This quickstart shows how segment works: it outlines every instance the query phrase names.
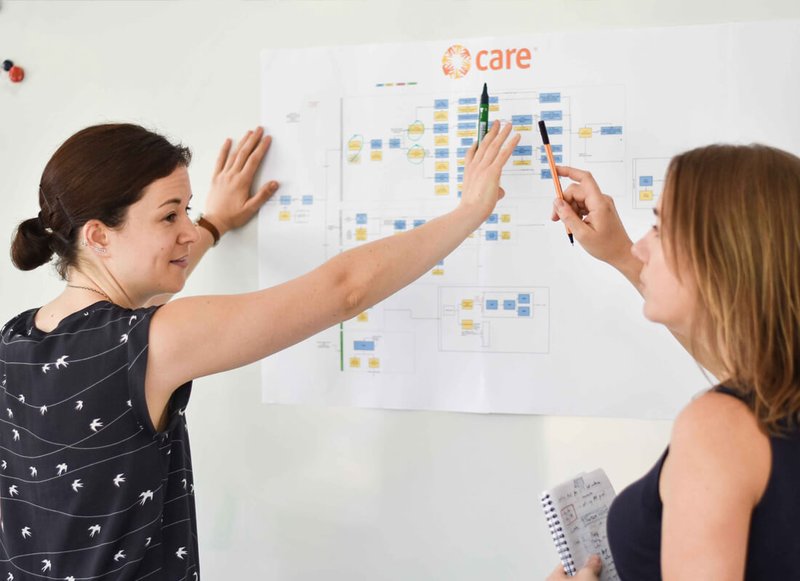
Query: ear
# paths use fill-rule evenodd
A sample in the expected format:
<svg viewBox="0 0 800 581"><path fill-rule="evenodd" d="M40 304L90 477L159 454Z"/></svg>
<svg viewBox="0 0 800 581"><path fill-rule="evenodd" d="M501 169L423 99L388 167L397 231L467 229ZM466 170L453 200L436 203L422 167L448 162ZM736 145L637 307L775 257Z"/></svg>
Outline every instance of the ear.
<svg viewBox="0 0 800 581"><path fill-rule="evenodd" d="M89 221L83 226L80 241L81 246L86 246L93 252L99 255L107 255L110 240L108 227L104 223L99 220L94 219Z"/></svg>

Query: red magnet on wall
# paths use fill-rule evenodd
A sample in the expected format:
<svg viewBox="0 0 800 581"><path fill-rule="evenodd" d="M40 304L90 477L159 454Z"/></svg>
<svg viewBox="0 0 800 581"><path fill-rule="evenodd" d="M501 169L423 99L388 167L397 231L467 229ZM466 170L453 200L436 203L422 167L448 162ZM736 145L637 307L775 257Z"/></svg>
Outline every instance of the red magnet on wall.
<svg viewBox="0 0 800 581"><path fill-rule="evenodd" d="M13 83L17 83L21 82L24 78L24 68L14 65L13 61L7 59L3 61L2 66L3 70L8 73L9 78Z"/></svg>

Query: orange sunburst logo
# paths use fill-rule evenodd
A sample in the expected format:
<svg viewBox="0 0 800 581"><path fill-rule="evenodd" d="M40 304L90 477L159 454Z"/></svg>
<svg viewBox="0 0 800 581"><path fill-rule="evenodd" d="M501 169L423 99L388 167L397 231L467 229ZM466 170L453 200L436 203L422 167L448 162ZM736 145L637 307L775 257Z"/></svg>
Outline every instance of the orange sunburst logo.
<svg viewBox="0 0 800 581"><path fill-rule="evenodd" d="M468 49L461 45L456 44L449 47L445 52L442 58L442 69L445 75L451 78L456 79L464 77L469 71L471 67L471 56Z"/></svg>

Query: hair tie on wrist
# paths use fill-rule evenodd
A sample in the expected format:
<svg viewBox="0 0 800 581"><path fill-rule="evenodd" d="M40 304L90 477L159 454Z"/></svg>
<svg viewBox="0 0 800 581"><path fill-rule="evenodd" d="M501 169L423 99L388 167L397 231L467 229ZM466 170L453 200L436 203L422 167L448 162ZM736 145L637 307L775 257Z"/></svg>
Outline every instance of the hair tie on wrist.
<svg viewBox="0 0 800 581"><path fill-rule="evenodd" d="M213 246L216 246L220 239L221 235L218 229L208 220L201 215L200 215L195 223L196 225L206 229L212 236L213 240Z"/></svg>

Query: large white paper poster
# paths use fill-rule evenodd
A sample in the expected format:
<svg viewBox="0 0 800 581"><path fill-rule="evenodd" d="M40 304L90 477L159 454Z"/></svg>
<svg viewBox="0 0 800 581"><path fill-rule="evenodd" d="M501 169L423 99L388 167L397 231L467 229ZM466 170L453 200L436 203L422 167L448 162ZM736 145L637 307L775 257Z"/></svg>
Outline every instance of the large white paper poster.
<svg viewBox="0 0 800 581"><path fill-rule="evenodd" d="M708 385L706 378L666 331L643 319L637 294L620 275L569 244L562 224L549 222L554 189L536 125L546 119L557 162L591 170L606 193L612 195L634 239L648 229L669 158L682 150L716 141L762 141L797 152L800 123L797 113L800 25L786 22L474 39L407 44L264 51L262 58L263 122L275 139L266 171L283 185L259 216L260 274L262 286L274 285L312 269L340 252L414 227L453 208L459 201L465 151L475 138L479 95L485 81L490 91L490 118L509 122L523 136L503 174L506 195L490 218L459 248L413 285L356 317L263 361L263 401L412 409L648 417L671 417L690 395Z"/></svg>

